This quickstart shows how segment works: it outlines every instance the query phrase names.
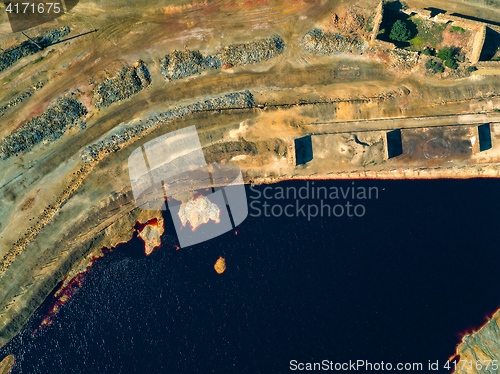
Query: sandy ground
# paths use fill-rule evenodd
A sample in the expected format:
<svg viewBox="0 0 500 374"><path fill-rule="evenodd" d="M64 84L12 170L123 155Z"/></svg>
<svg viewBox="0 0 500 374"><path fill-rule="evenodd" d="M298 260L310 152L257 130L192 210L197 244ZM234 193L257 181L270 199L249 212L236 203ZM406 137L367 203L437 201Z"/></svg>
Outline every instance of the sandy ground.
<svg viewBox="0 0 500 374"><path fill-rule="evenodd" d="M13 355L9 355L3 359L0 363L0 374L8 374L14 364L15 359Z"/></svg>

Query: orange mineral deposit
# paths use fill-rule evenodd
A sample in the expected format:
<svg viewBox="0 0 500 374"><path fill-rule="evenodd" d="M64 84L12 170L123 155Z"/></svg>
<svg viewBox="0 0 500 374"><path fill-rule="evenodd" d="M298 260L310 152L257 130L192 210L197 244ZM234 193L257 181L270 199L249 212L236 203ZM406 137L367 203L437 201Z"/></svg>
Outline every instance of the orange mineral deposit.
<svg viewBox="0 0 500 374"><path fill-rule="evenodd" d="M219 258L216 262L214 266L215 271L219 274L222 274L226 269L226 265L225 260L223 257L219 257Z"/></svg>

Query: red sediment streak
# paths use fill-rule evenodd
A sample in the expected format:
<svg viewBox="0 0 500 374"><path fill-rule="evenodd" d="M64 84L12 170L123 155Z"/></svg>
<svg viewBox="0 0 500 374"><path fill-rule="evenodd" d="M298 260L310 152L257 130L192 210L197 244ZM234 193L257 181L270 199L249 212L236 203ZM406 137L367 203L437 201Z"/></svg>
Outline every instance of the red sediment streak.
<svg viewBox="0 0 500 374"><path fill-rule="evenodd" d="M141 232L143 231L145 227L149 225L158 226L158 220L156 217L151 219L150 220L143 224L139 222L136 222L133 229L140 233Z"/></svg>
<svg viewBox="0 0 500 374"><path fill-rule="evenodd" d="M36 117L40 115L44 110L44 106L38 106L37 108L33 110L33 111L29 117Z"/></svg>
<svg viewBox="0 0 500 374"><path fill-rule="evenodd" d="M79 273L69 281L68 285L62 285L54 295L54 299L50 305L48 313L42 321L39 327L32 333L35 334L41 328L52 324L54 318L61 306L65 304L77 291L81 287L85 274L83 273ZM67 278L66 276L65 282Z"/></svg>
<svg viewBox="0 0 500 374"><path fill-rule="evenodd" d="M79 289L83 285L84 280L95 261L102 257L106 254L112 252L113 250L103 246L100 251L101 253L96 256L92 256L85 270L77 274L70 279L68 274L61 283L60 282L56 291L52 295L52 299L47 312L39 327L33 331L33 335L35 334L43 327L51 325L58 311Z"/></svg>
<svg viewBox="0 0 500 374"><path fill-rule="evenodd" d="M147 225L158 225L159 223L157 218L155 217L143 224L137 221L134 226L134 232L131 239L128 241L118 243L115 247L111 248L103 247L97 255L93 256L89 259L89 263L83 271L70 278L67 276L56 286L56 290L46 299L52 299L49 305L46 315L38 328L33 331L35 335L42 327L51 325L58 311L80 288L94 263L105 255L112 252L121 245L126 244L135 239L138 232L142 231Z"/></svg>

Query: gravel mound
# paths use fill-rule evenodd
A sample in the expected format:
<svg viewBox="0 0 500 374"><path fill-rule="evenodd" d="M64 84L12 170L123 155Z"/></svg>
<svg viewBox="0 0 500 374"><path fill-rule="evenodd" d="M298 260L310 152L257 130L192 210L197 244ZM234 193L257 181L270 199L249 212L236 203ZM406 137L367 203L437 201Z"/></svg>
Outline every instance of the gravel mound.
<svg viewBox="0 0 500 374"><path fill-rule="evenodd" d="M136 70L136 73L140 80L143 87L147 86L152 83L151 82L151 77L150 73L145 64L143 60L138 60L134 66Z"/></svg>
<svg viewBox="0 0 500 374"><path fill-rule="evenodd" d="M174 51L164 57L161 62L161 68L162 76L168 81L185 78L200 73L205 70L218 69L222 67L226 68L243 65L257 63L270 59L284 52L285 46L283 39L278 34L271 37L251 43L230 45L221 50L214 55L205 56L198 51Z"/></svg>
<svg viewBox="0 0 500 374"><path fill-rule="evenodd" d="M167 55L161 62L161 68L162 76L168 81L185 78L203 72L201 71L212 69L217 69L221 67L220 60L211 56L204 56L198 51L193 51L188 50L184 51L174 51Z"/></svg>
<svg viewBox="0 0 500 374"><path fill-rule="evenodd" d="M417 64L419 60L419 53L417 52L405 51L407 50L393 50L388 52L391 57L391 65L390 63L391 68L398 70L412 70Z"/></svg>
<svg viewBox="0 0 500 374"><path fill-rule="evenodd" d="M0 53L0 72L5 70L22 58L31 55L40 51L38 47L29 40L27 40L19 44L11 47ZM60 41L64 37L70 33L70 28L66 26L59 29L52 30L43 35L43 36L32 38L43 50L54 43Z"/></svg>
<svg viewBox="0 0 500 374"><path fill-rule="evenodd" d="M139 121L130 125L116 134L111 135L100 141L87 147L82 151L81 158L83 161L89 163L98 160L101 155L119 150L121 145L133 138L140 135L144 132L165 122L170 121L197 112L226 109L236 109L251 108L255 106L255 102L252 94L248 90L228 94L218 97L202 101L182 107L173 109L143 121Z"/></svg>
<svg viewBox="0 0 500 374"><path fill-rule="evenodd" d="M257 63L268 60L281 54L285 49L285 44L281 36L275 35L269 38L245 44L235 44L226 47L217 53L217 57L222 61L222 64L229 64L235 66Z"/></svg>
<svg viewBox="0 0 500 374"><path fill-rule="evenodd" d="M30 150L33 146L43 141L54 141L63 135L69 128L73 127L81 117L87 114L87 111L81 103L72 98L63 98L55 105L39 116L32 119L25 125L6 137L0 145L0 150L3 159L17 155L22 152Z"/></svg>
<svg viewBox="0 0 500 374"><path fill-rule="evenodd" d="M94 90L93 95L96 107L106 107L114 103L125 99L132 96L146 87L151 83L151 79L149 71L143 61L139 59L133 67L126 66L122 67L114 77L106 80L98 85Z"/></svg>
<svg viewBox="0 0 500 374"><path fill-rule="evenodd" d="M324 33L322 30L314 29L310 31L303 37L302 44L303 49L311 53L318 55L333 55L341 53L351 53L360 54L369 48L366 42L341 35Z"/></svg>

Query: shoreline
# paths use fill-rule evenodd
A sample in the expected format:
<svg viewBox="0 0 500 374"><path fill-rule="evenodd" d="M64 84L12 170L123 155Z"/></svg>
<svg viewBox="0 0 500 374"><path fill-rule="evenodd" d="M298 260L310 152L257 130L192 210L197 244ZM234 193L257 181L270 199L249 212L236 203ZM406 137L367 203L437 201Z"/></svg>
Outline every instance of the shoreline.
<svg viewBox="0 0 500 374"><path fill-rule="evenodd" d="M447 179L455 179L459 180L477 178L500 178L500 163L488 163L490 164L466 165L458 167L410 168L396 168L377 170L353 171L321 173L316 173L309 175L304 175L296 174L291 176L287 174L275 177L270 176L266 177L248 177L247 183L252 185L267 184L272 184L286 181L301 180L346 180L350 179L365 180L424 180Z"/></svg>
<svg viewBox="0 0 500 374"><path fill-rule="evenodd" d="M254 185L275 184L281 182L297 180L307 181L320 180L346 180L350 179L359 180L424 180L447 179L496 178L500 177L500 163L491 164L463 166L458 169L438 167L432 168L415 168L393 169L374 171L350 172L334 172L318 174L271 177L255 178L245 178L245 184ZM145 227L153 220L161 218L161 211L154 211L143 213L136 207L127 207L128 212L115 220L103 230L99 230L91 237L87 237L84 242L93 242L87 248L81 259L75 262L63 275L66 284L83 271L89 270L92 266L90 259L103 256L103 248L113 249L121 244L129 242L134 239L134 234L138 229L137 224L139 223ZM488 322L474 331L465 335L478 336L493 319L500 325L500 310L498 310ZM455 348L458 353L462 346L458 341ZM30 316L36 312L37 306ZM8 325L15 323L13 319ZM3 341L2 347L8 342ZM48 301L46 296L43 301Z"/></svg>

